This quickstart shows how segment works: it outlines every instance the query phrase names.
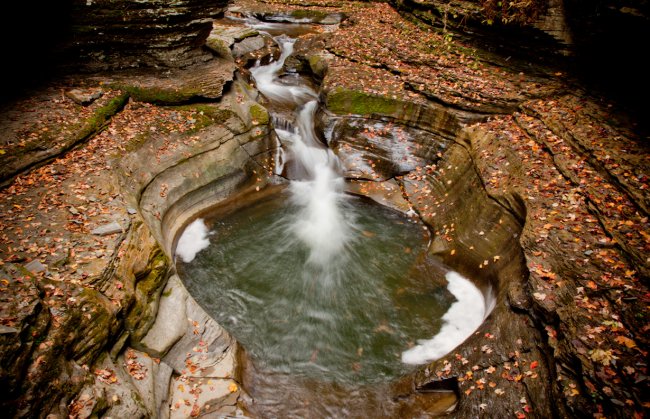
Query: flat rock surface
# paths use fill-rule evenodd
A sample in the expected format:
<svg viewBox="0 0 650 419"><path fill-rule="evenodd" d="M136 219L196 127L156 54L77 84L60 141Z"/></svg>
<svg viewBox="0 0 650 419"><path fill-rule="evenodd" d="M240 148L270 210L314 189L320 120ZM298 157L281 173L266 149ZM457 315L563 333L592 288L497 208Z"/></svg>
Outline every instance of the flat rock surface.
<svg viewBox="0 0 650 419"><path fill-rule="evenodd" d="M221 97L224 91L224 86L232 80L235 67L231 60L220 58L214 58L205 63L193 66L188 69L161 69L157 71L146 69L127 70L116 73L109 73L104 77L99 77L94 80L117 89L122 89L129 93L136 100L161 104L179 104L194 100L215 100Z"/></svg>

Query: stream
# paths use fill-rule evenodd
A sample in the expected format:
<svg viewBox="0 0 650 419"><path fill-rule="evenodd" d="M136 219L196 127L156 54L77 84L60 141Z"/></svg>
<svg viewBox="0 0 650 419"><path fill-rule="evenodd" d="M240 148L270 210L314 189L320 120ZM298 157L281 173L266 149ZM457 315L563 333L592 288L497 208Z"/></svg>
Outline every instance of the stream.
<svg viewBox="0 0 650 419"><path fill-rule="evenodd" d="M186 228L177 245L178 269L190 292L207 312L236 337L246 349L250 363L245 369L245 387L254 400L249 410L263 417L337 417L360 411L373 416L386 416L395 407L383 400L391 381L413 370L416 365L443 356L465 339L483 321L486 311L483 295L473 284L427 254L429 235L421 222L369 200L347 194L338 157L317 137L314 120L319 105L317 93L297 77L283 73L284 61L292 54L295 40L283 34L274 37L282 51L279 60L250 69L258 90L265 97L281 147L277 171L289 179L289 186L255 200L199 219Z"/></svg>

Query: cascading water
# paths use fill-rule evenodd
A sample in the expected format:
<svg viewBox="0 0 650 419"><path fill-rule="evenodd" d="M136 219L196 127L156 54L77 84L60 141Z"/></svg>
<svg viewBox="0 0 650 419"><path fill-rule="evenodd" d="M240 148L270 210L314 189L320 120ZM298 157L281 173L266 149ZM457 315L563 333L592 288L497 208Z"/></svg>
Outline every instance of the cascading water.
<svg viewBox="0 0 650 419"><path fill-rule="evenodd" d="M321 287L336 283L337 262L342 260L341 254L352 238L352 232L355 228L353 214L344 214L341 209L345 198L343 191L344 184L337 157L317 139L314 129L314 120L318 105L316 92L307 87L282 83L277 75L284 65L286 59L292 54L295 39L282 36L277 38L281 46L282 53L279 60L265 66L256 66L250 70L260 92L269 100L278 104L288 105L295 110L295 123L293 127L285 125L284 129L276 129L276 133L282 142L289 145L288 157L290 161L292 182L290 188L292 193L291 200L300 209L290 230L309 248L310 252L307 262L310 269L305 271L311 276L316 268Z"/></svg>

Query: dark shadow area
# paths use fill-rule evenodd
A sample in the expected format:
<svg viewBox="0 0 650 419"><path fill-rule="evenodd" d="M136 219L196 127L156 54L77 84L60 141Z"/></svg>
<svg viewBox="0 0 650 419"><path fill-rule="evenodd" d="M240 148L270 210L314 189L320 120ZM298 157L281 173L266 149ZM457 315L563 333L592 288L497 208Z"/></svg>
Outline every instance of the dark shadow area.
<svg viewBox="0 0 650 419"><path fill-rule="evenodd" d="M573 49L574 59L570 61L572 71L583 84L585 88L597 96L602 96L611 101L622 111L629 114L631 127L642 135L650 134L650 123L645 115L647 108L646 102L650 92L649 72L645 61L647 54L647 43L650 38L650 22L647 1L628 1L633 7L625 6L623 2L584 0L571 0L566 2L567 20L572 32L574 43Z"/></svg>
<svg viewBox="0 0 650 419"><path fill-rule="evenodd" d="M531 26L503 25L498 22L488 25L480 14L468 16L447 16L446 29L453 33L454 38L477 49L481 58L514 71L521 71L531 76L543 76L561 72L569 84L611 104L613 113L621 123L643 137L650 133L650 123L644 115L647 107L644 102L650 93L650 85L647 68L643 63L650 37L650 3L646 0L564 0L566 21L573 41L572 45L563 45L550 35ZM410 11L421 21L442 31L444 16L430 5L412 0L399 1L404 11Z"/></svg>
<svg viewBox="0 0 650 419"><path fill-rule="evenodd" d="M72 4L71 0L57 1L39 0L35 2L9 2L0 14L0 35L3 42L3 72L5 81L0 93L0 105L12 99L23 95L50 79L56 71L56 67L62 59L62 49L71 36L71 21L70 17Z"/></svg>

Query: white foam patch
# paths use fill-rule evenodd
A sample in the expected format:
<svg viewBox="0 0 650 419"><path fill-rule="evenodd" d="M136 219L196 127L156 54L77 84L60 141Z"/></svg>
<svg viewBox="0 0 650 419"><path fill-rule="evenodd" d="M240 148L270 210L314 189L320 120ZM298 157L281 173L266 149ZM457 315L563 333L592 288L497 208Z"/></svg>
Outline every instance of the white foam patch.
<svg viewBox="0 0 650 419"><path fill-rule="evenodd" d="M351 226L342 213L340 207L345 195L342 192L344 180L326 165L320 162L314 170L316 178L310 181L293 181L290 186L292 193L292 201L300 207L298 217L292 227L292 232L310 249L309 262L322 267L329 265L344 249L346 244L350 239Z"/></svg>
<svg viewBox="0 0 650 419"><path fill-rule="evenodd" d="M473 283L456 272L447 272L448 290L455 296L456 300L442 318L443 325L438 333L432 339L419 341L418 345L403 352L401 357L403 362L409 364L421 364L436 360L450 352L466 339L481 325L486 315L486 308L484 296L481 292Z"/></svg>
<svg viewBox="0 0 650 419"><path fill-rule="evenodd" d="M207 237L209 233L208 229L203 219L197 219L185 228L177 244L176 251L176 255L180 257L184 263L190 263L200 251L208 247L210 243L209 239Z"/></svg>

